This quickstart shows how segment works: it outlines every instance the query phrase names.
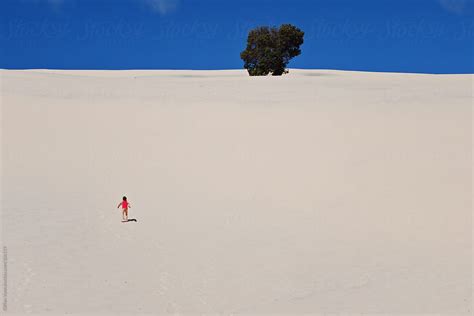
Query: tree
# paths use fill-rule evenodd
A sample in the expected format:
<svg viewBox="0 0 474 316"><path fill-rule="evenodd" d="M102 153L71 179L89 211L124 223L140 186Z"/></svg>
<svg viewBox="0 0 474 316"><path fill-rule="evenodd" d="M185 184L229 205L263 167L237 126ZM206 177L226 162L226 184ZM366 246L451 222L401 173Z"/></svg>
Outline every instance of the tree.
<svg viewBox="0 0 474 316"><path fill-rule="evenodd" d="M241 58L244 62L244 68L248 70L250 76L264 76L270 74L277 76L287 73L286 67L291 59L301 54L300 46L304 43L304 32L290 24L283 24L279 28L273 27L271 28L266 26L257 28L249 32L246 49L240 53Z"/></svg>

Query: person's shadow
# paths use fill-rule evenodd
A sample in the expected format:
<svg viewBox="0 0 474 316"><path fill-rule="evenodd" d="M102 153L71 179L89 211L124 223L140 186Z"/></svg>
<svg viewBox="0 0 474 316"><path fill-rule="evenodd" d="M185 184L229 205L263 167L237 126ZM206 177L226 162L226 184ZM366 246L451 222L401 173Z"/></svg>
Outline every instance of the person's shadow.
<svg viewBox="0 0 474 316"><path fill-rule="evenodd" d="M137 219L129 219L125 221L123 219L122 222L137 222Z"/></svg>

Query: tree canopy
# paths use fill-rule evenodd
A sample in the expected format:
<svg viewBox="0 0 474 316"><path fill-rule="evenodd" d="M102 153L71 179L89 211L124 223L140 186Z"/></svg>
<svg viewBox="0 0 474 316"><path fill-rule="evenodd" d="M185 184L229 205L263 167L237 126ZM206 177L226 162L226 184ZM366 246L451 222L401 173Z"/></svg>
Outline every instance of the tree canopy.
<svg viewBox="0 0 474 316"><path fill-rule="evenodd" d="M301 54L300 46L304 43L304 32L290 24L282 24L279 28L266 26L260 27L250 31L248 36L246 49L240 53L241 58L244 62L244 68L248 70L250 76L262 76L270 74L277 76L287 73L286 67L291 59Z"/></svg>

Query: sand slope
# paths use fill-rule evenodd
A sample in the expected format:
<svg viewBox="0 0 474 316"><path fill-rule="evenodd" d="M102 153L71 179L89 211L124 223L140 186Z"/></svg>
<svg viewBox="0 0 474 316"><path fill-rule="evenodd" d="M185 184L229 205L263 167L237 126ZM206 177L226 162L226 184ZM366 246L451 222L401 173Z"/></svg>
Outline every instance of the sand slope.
<svg viewBox="0 0 474 316"><path fill-rule="evenodd" d="M421 75L293 70L285 77L249 78L244 71L1 71L2 147L2 240L8 251L8 312L59 313L236 313L366 313L462 315L472 312L472 75ZM122 223L117 205L124 193L129 197L137 223Z"/></svg>

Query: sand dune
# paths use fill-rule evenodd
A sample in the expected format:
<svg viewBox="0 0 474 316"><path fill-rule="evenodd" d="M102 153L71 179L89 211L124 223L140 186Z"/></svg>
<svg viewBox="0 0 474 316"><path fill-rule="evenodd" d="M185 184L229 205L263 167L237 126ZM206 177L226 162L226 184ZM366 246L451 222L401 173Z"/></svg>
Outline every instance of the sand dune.
<svg viewBox="0 0 474 316"><path fill-rule="evenodd" d="M472 75L434 75L292 70L288 76L251 78L243 71L56 71L50 70L14 71L1 70L2 152L2 240L8 251L8 311L22 313L121 313L132 314L163 313L195 314L200 313L226 314L367 313L460 315L472 313ZM130 216L139 222L123 223L116 206L125 193L132 206Z"/></svg>

